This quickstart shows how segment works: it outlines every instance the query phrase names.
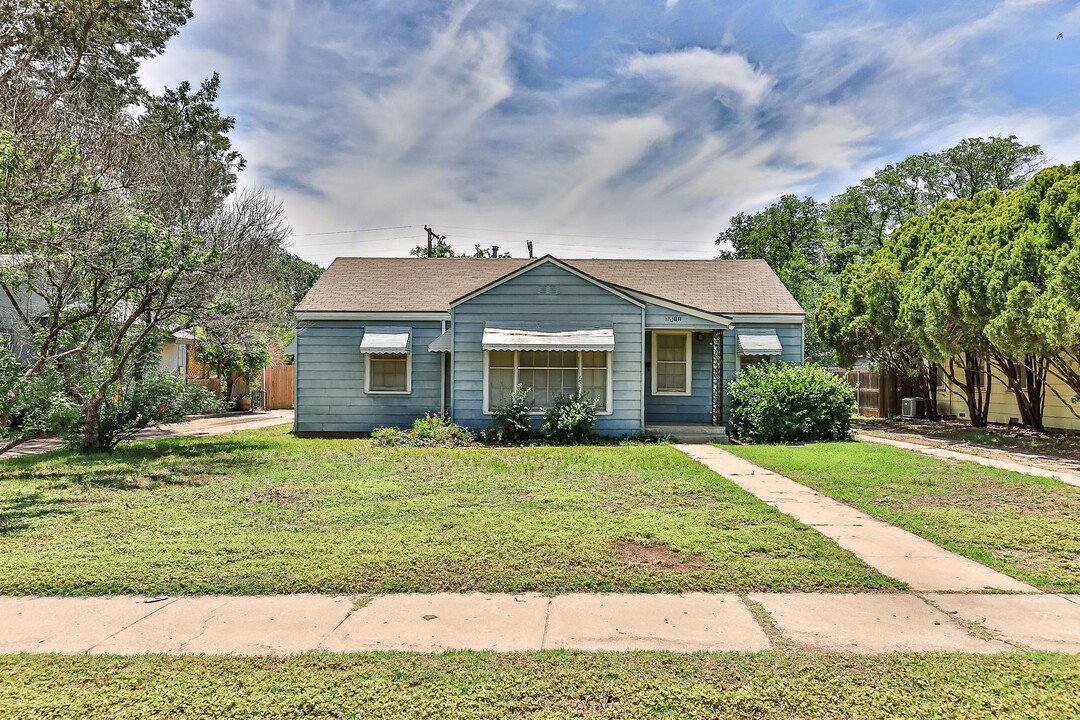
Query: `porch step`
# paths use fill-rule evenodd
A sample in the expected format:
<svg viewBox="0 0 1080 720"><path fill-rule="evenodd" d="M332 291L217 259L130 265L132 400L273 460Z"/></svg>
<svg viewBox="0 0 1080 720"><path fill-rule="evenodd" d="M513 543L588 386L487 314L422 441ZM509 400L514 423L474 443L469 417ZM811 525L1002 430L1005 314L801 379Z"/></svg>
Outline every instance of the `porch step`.
<svg viewBox="0 0 1080 720"><path fill-rule="evenodd" d="M726 445L729 441L725 427L706 424L686 423L659 423L647 423L645 427L646 435L661 435L670 437L679 442L700 443L716 442Z"/></svg>

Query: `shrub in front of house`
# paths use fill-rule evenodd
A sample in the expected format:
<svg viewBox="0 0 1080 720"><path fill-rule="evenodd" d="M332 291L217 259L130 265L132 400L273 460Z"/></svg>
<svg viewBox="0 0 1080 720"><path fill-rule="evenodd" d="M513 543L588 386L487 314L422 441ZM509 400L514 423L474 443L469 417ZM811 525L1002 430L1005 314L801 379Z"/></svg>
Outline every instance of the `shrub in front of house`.
<svg viewBox="0 0 1080 720"><path fill-rule="evenodd" d="M102 402L97 425L97 436L101 451L112 451L120 442L133 439L144 428L184 421L188 415L203 412L217 412L224 409L224 404L207 389L186 383L183 379L163 370L153 369L123 383ZM69 401L56 404L60 409L55 414L54 423L67 448L81 450L86 446L86 411L78 405Z"/></svg>
<svg viewBox="0 0 1080 720"><path fill-rule="evenodd" d="M855 408L854 391L842 380L819 365L762 364L744 367L728 387L732 399L731 420L733 435L741 440L756 443L776 443L810 441L838 441L851 439L851 418Z"/></svg>
<svg viewBox="0 0 1080 720"><path fill-rule="evenodd" d="M412 428L406 430L390 427L375 429L371 435L373 445L380 447L454 448L476 446L476 436L466 428L450 421L448 415L437 413L428 413L424 417L415 419Z"/></svg>
<svg viewBox="0 0 1080 720"><path fill-rule="evenodd" d="M596 403L585 394L573 393L557 397L552 407L546 411L541 426L542 434L550 440L561 443L569 443L580 442L589 438L596 420Z"/></svg>
<svg viewBox="0 0 1080 720"><path fill-rule="evenodd" d="M531 433L531 413L530 390L519 384L509 396L505 402L494 407L493 412L496 424L485 435L485 441L494 444L518 444L526 441Z"/></svg>

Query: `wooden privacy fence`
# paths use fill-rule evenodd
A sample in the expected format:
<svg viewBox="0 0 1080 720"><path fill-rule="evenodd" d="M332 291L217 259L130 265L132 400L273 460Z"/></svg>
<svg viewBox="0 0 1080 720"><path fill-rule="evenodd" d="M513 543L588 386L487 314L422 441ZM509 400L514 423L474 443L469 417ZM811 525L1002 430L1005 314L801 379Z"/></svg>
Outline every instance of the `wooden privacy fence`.
<svg viewBox="0 0 1080 720"><path fill-rule="evenodd" d="M852 369L846 375L847 384L854 389L858 407L858 415L865 417L881 417L881 400L880 375L863 369Z"/></svg>
<svg viewBox="0 0 1080 720"><path fill-rule="evenodd" d="M283 409L292 409L294 405L295 379L295 365L277 365L264 368L262 372L262 384L264 404L264 408L268 410Z"/></svg>

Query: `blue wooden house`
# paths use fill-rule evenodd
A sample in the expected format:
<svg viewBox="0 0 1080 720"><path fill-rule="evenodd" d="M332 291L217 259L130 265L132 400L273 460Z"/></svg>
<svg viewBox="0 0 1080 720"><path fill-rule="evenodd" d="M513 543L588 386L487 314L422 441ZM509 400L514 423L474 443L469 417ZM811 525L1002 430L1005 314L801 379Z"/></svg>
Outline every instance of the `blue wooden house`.
<svg viewBox="0 0 1080 720"><path fill-rule="evenodd" d="M619 436L653 432L685 437L722 437L730 406L725 388L743 364L762 362L802 362L804 312L764 260L561 260L547 256L537 259L338 258L296 308L296 432L310 435L361 434L383 426L407 426L426 412L448 411L456 422L480 431L493 423L493 411L518 384L529 388L537 419L559 393L586 392L598 403L597 433Z"/></svg>

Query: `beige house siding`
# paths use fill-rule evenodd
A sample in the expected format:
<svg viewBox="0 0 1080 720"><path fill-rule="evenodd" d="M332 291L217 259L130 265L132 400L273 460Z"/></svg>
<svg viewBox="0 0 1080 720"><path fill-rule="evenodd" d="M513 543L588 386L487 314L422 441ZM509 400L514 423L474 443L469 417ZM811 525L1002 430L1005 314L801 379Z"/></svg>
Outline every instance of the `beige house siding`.
<svg viewBox="0 0 1080 720"><path fill-rule="evenodd" d="M1080 420L1066 404L1075 394L1060 380L1048 372L1047 381L1047 395L1044 411L1044 424L1046 428L1080 431ZM1016 403L1014 394L1008 390L1004 380L999 373L995 371L991 392L991 402L987 420L992 423L1008 424L1012 420L1019 421L1020 413ZM948 385L944 391L939 389L937 395L938 411L943 415L954 415L961 418L968 418L967 408L962 391ZM1080 414L1080 403L1070 405L1073 410ZM1065 403L1057 396L1065 397Z"/></svg>

